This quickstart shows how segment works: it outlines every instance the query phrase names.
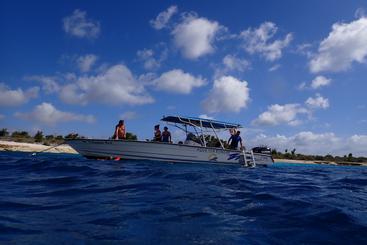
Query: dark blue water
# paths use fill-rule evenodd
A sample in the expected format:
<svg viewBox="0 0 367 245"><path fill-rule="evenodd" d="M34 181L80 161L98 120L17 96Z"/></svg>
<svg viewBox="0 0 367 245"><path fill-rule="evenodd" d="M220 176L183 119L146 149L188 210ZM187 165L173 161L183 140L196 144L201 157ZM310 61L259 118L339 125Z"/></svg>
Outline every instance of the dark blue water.
<svg viewBox="0 0 367 245"><path fill-rule="evenodd" d="M249 169L231 166L197 165L138 162L94 161L71 155L41 154L34 158L24 153L0 153L0 244L12 243L63 244L157 244L270 244L329 243L352 244L367 243L367 168L359 167L343 167L277 164L273 167Z"/></svg>

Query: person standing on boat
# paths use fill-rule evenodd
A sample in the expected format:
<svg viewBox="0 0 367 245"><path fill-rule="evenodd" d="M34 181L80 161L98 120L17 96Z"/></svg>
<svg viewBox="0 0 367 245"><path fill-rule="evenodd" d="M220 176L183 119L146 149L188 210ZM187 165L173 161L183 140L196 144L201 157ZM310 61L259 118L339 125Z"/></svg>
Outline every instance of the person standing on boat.
<svg viewBox="0 0 367 245"><path fill-rule="evenodd" d="M113 139L119 140L120 139L126 139L126 129L124 124L124 120L120 120L118 124L115 127L115 131L113 137Z"/></svg>
<svg viewBox="0 0 367 245"><path fill-rule="evenodd" d="M164 130L162 133L162 142L171 143L171 134L168 130L168 126L167 128L165 125Z"/></svg>
<svg viewBox="0 0 367 245"><path fill-rule="evenodd" d="M238 144L239 142L242 150L243 147L242 140L240 136L240 131L237 131L236 134L231 135L231 136L228 141L229 146L230 144L230 149L232 149L236 150L238 148Z"/></svg>
<svg viewBox="0 0 367 245"><path fill-rule="evenodd" d="M154 141L156 141L161 142L162 140L162 136L161 132L159 128L159 125L155 125L154 130L155 130L154 135Z"/></svg>

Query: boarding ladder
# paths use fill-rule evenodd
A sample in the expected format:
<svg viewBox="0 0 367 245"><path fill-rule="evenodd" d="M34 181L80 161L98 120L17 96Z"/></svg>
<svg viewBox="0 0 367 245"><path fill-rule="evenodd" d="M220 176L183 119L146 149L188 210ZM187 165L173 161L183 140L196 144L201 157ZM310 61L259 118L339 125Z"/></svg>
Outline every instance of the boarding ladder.
<svg viewBox="0 0 367 245"><path fill-rule="evenodd" d="M256 163L253 151L247 151L244 149L242 149L240 157L240 162L243 166L248 167L256 167Z"/></svg>

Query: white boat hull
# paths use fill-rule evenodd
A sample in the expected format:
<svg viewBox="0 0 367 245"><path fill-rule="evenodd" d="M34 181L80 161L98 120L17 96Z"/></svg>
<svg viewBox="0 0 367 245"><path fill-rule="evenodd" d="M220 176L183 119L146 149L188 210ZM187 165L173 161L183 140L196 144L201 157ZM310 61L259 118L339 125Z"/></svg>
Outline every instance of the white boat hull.
<svg viewBox="0 0 367 245"><path fill-rule="evenodd" d="M242 153L238 150L230 150L218 148L195 146L180 144L172 144L157 142L140 141L120 140L77 139L76 139L74 140L68 140L67 143L78 152L82 155L88 158L99 158L103 159L116 158L134 160L142 160L159 161L187 163L236 164L241 164L240 157ZM252 163L254 159L256 165L265 165L274 164L271 155L258 153L254 153L253 155L246 154L247 161Z"/></svg>

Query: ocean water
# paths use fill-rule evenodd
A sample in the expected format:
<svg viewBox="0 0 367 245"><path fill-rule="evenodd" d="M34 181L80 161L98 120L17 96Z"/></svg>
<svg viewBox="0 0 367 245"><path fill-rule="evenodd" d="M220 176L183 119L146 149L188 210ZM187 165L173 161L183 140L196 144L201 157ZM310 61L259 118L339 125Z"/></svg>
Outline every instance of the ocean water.
<svg viewBox="0 0 367 245"><path fill-rule="evenodd" d="M321 243L344 244L367 244L367 167L345 167L310 165L278 164L267 168L263 167L248 169L234 166L174 164L156 162L100 161L88 160L75 155L43 154L32 157L25 153L0 153L0 244L161 244L309 244Z"/></svg>

